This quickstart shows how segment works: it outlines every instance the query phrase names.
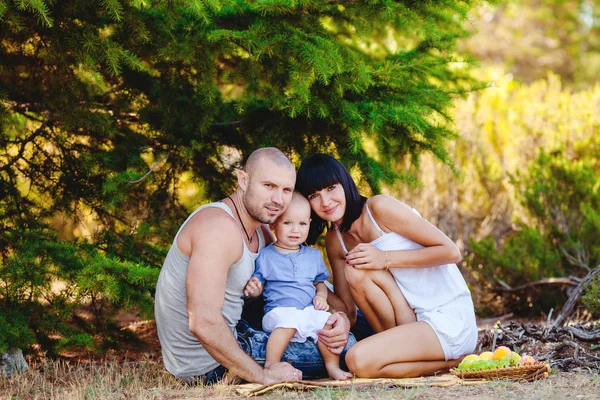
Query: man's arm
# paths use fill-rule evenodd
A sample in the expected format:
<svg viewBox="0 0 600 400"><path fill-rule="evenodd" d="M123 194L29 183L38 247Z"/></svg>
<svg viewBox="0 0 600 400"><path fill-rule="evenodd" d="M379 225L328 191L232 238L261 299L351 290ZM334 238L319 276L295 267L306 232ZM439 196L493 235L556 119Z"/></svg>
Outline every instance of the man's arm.
<svg viewBox="0 0 600 400"><path fill-rule="evenodd" d="M323 329L317 330L318 340L324 343L332 353L339 354L343 351L348 341L350 329L350 323L347 316L344 312L338 311L331 314L327 322L327 325L332 325L332 328L328 330Z"/></svg>
<svg viewBox="0 0 600 400"><path fill-rule="evenodd" d="M236 222L219 209L209 209L200 213L188 224L193 224L185 233L191 244L190 259L186 281L186 286L188 303L189 329L198 339L207 351L217 362L247 381L267 384L281 381L301 379L301 375L287 363L276 364L270 368L264 369L242 350L222 315L227 276L230 266L242 257L242 237Z"/></svg>

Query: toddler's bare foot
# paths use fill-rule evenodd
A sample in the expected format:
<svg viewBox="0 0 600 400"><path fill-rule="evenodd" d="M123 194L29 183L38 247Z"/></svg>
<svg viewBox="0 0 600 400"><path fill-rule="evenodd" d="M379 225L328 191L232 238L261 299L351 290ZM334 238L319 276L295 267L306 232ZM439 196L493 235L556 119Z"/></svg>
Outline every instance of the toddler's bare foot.
<svg viewBox="0 0 600 400"><path fill-rule="evenodd" d="M354 376L349 372L345 372L347 371L342 370L338 364L326 364L326 368L330 379L337 380L347 380L352 378Z"/></svg>

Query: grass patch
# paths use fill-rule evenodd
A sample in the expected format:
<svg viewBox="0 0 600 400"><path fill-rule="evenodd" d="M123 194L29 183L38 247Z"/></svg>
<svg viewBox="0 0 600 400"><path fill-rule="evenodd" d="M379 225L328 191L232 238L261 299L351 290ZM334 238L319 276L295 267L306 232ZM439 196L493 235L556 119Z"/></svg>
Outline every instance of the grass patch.
<svg viewBox="0 0 600 400"><path fill-rule="evenodd" d="M101 361L72 363L63 360L55 361L47 359L31 363L28 371L8 379L0 379L0 399L184 399L207 398L228 398L239 397L231 386L223 385L189 387L179 382L166 371L159 359L150 357L133 362L118 362L113 359L108 358ZM520 399L561 399L565 398L594 399L600 390L600 375L580 373L554 373L546 380L522 384L506 382L491 382L485 385L469 386L398 388L388 388L378 387L343 390L331 388L322 388L312 391L288 391L280 390L268 393L262 398L269 399L380 399L384 400L399 399L462 399L467 398L490 399L497 398Z"/></svg>

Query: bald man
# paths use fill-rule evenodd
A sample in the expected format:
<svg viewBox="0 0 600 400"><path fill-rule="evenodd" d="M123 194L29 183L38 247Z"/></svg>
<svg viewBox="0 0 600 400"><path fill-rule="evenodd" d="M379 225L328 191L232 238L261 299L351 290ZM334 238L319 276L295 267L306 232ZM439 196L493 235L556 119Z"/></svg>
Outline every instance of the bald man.
<svg viewBox="0 0 600 400"><path fill-rule="evenodd" d="M266 384L302 379L302 372L285 361L262 368L254 359L264 361L267 338L265 332L256 331L240 320L243 306L243 289L254 272L254 262L260 250L273 239L266 225L274 222L290 203L294 189L296 174L293 165L279 149L263 148L252 153L238 175L238 186L234 192L222 201L201 206L189 216L179 230L167 255L157 283L155 301L155 317L165 365L168 371L185 382L213 383L222 379L229 371L250 382ZM348 343L349 321L342 312L330 317L334 328L319 337L328 345L341 350ZM306 342L294 344L297 348L287 351L281 359L303 365L323 363L315 343ZM349 345L355 342L352 336Z"/></svg>

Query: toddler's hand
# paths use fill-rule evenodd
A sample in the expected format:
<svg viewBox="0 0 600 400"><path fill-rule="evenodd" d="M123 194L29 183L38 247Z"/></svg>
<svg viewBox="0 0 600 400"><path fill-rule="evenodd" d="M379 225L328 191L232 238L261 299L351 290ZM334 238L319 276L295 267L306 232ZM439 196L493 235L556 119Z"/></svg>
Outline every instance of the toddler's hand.
<svg viewBox="0 0 600 400"><path fill-rule="evenodd" d="M258 279L259 278L253 277L247 282L247 283L244 289L244 295L246 296L255 297L259 296L262 292L262 285Z"/></svg>
<svg viewBox="0 0 600 400"><path fill-rule="evenodd" d="M313 298L313 304L315 308L315 309L319 310L328 311L329 307L326 298L318 295Z"/></svg>

